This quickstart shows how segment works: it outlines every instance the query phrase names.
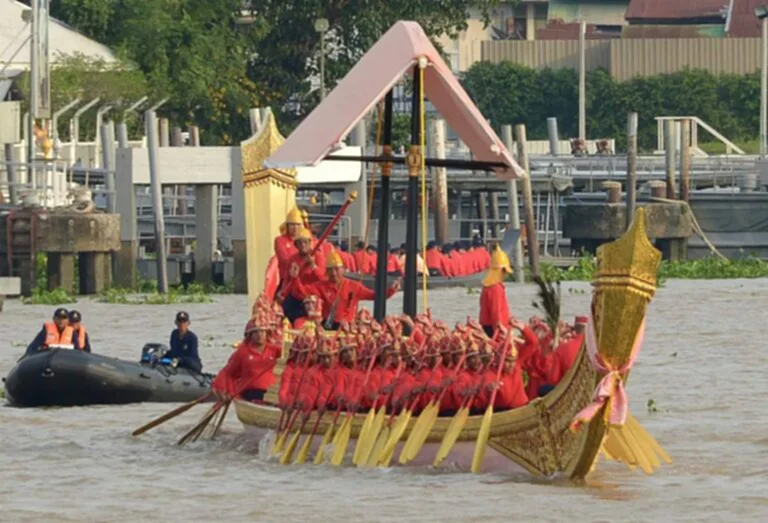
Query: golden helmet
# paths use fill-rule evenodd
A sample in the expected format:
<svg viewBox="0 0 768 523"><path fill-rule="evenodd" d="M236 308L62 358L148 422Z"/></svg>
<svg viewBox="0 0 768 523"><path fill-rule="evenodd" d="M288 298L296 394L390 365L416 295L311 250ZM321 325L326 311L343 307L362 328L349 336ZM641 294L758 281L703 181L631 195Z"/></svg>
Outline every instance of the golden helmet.
<svg viewBox="0 0 768 523"><path fill-rule="evenodd" d="M289 211L286 220L286 224L292 224L303 225L304 221L303 221L301 212L298 208L294 208Z"/></svg>
<svg viewBox="0 0 768 523"><path fill-rule="evenodd" d="M326 258L326 269L344 268L344 264L342 259L338 252L334 249Z"/></svg>
<svg viewBox="0 0 768 523"><path fill-rule="evenodd" d="M309 213L305 210L301 210L301 216L303 220L303 223L309 223Z"/></svg>
<svg viewBox="0 0 768 523"><path fill-rule="evenodd" d="M501 249L497 247L497 249L492 253L491 260L490 269L501 269L509 273L513 273L512 272L509 259L507 254Z"/></svg>
<svg viewBox="0 0 768 523"><path fill-rule="evenodd" d="M303 240L311 241L312 237L311 234L307 228L301 227L297 232L295 236L294 237L294 241Z"/></svg>

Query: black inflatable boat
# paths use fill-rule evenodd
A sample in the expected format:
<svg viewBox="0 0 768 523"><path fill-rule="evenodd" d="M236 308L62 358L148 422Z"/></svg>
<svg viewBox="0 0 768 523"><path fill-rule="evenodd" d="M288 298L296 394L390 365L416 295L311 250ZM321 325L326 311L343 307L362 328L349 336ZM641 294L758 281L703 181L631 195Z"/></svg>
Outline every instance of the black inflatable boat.
<svg viewBox="0 0 768 523"><path fill-rule="evenodd" d="M140 402L187 402L196 399L210 391L213 375L202 374L161 364L156 360L145 363L136 363L70 349L54 349L25 357L19 361L5 379L6 400L12 405L22 407L59 406L79 406L101 404L124 404Z"/></svg>

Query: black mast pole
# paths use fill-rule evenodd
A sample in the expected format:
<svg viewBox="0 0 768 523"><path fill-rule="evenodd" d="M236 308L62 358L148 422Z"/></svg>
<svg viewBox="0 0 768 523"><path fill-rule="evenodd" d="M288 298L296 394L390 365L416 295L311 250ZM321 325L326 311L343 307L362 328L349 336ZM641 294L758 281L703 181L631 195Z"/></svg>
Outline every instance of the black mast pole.
<svg viewBox="0 0 768 523"><path fill-rule="evenodd" d="M388 235L390 212L390 178L393 164L387 162L381 165L380 207L378 230L377 261L375 283L374 318L381 323L386 315L387 283ZM383 149L382 156L392 157L392 123L393 97L391 89L386 95L385 99L383 129Z"/></svg>
<svg viewBox="0 0 768 523"><path fill-rule="evenodd" d="M408 170L407 208L406 223L406 256L404 289L403 312L412 318L417 314L417 247L418 225L418 213L420 202L418 191L418 184L421 165L421 121L421 81L420 70L418 64L413 69L413 88L411 121L412 125L411 138L411 145L407 160Z"/></svg>

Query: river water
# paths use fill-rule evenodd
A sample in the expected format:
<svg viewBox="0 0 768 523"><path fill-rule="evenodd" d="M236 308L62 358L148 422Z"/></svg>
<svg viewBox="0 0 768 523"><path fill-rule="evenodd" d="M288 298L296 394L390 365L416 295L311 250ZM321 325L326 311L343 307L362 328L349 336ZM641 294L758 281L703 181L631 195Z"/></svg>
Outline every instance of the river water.
<svg viewBox="0 0 768 523"><path fill-rule="evenodd" d="M618 464L602 464L585 485L577 486L565 481L540 481L527 476L474 475L423 470L364 470L265 463L257 456L258 442L250 441L231 412L218 441L202 441L180 448L173 444L202 413L202 407L135 439L129 432L172 407L166 404L54 409L19 409L0 406L0 521L303 521L462 521L768 521L768 352L762 339L768 319L768 280L732 280L728 281L672 281L660 289L650 308L645 342L628 387L631 410L676 461L653 476L628 471ZM144 341L166 341L178 306L108 305L83 300L75 306L83 313L95 352L135 360ZM187 305L207 371L219 370L231 352L231 343L239 338L247 313L245 296L219 296L214 304ZM54 308L9 301L0 317L0 375L5 375ZM430 292L430 303L435 316L453 322L477 312L478 296L457 289ZM563 308L568 317L586 312L590 297L588 284L564 283ZM512 310L524 319L533 314L534 287L508 287ZM400 296L389 301L393 310L401 309ZM659 411L648 412L647 401L653 398Z"/></svg>

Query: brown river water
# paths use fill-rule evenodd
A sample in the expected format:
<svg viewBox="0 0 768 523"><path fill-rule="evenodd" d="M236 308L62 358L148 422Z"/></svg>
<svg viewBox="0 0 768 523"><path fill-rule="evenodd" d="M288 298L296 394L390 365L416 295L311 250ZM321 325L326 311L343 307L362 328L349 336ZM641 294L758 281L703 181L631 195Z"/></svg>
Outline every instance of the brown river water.
<svg viewBox="0 0 768 523"><path fill-rule="evenodd" d="M136 439L129 432L173 406L166 404L50 409L19 409L0 406L0 521L334 521L337 517L350 521L500 522L527 521L768 521L768 352L762 339L768 320L768 280L732 280L728 281L672 281L660 289L650 308L645 342L628 387L631 410L675 460L652 477L612 464L602 464L584 485L532 479L529 475L503 476L398 469L362 470L324 466L281 466L258 458L258 442L250 441L232 412L218 441L201 441L179 448L173 443L203 412L202 406ZM134 361L145 341L166 341L178 306L108 305L83 300L76 305L90 331L94 351ZM245 296L219 296L213 304L181 306L190 313L207 371L216 371L225 363L247 317ZM0 316L0 375L5 375L54 308L49 306L29 306L10 300ZM429 293L434 316L453 322L477 313L478 296L456 289ZM588 310L590 287L582 283L563 284L563 307L569 319ZM525 319L533 314L534 287L508 287L508 295L514 312ZM390 300L391 311L401 309L400 296ZM648 399L654 399L659 412L648 413Z"/></svg>

